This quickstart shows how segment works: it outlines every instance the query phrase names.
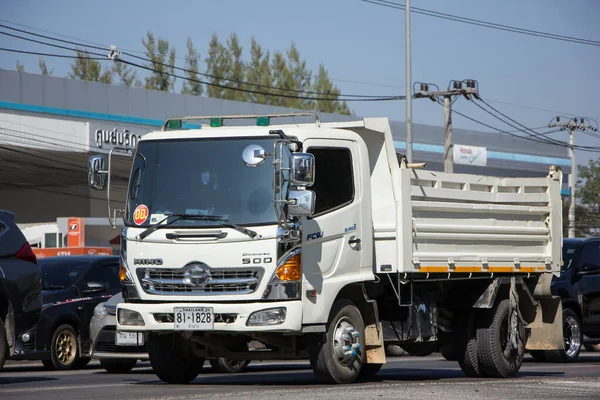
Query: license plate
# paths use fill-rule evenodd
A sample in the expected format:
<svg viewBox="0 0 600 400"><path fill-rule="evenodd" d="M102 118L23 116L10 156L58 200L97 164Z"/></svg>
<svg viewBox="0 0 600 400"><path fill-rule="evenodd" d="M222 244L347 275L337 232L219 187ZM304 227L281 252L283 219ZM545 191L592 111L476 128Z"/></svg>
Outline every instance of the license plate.
<svg viewBox="0 0 600 400"><path fill-rule="evenodd" d="M142 345L144 344L144 334L140 332L124 332L118 331L120 332L116 332L116 336L115 340L116 344L121 346Z"/></svg>
<svg viewBox="0 0 600 400"><path fill-rule="evenodd" d="M202 307L176 307L174 310L175 330L199 331L208 330L213 330L214 326L214 317L212 308Z"/></svg>

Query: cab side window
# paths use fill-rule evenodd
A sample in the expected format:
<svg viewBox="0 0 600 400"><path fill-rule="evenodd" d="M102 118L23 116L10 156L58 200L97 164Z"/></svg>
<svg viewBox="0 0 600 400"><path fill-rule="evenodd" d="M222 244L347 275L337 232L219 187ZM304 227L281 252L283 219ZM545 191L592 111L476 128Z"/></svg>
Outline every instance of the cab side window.
<svg viewBox="0 0 600 400"><path fill-rule="evenodd" d="M596 266L600 266L600 243L589 243L584 247L582 252L580 270L584 264L591 264Z"/></svg>
<svg viewBox="0 0 600 400"><path fill-rule="evenodd" d="M86 282L97 282L101 283L105 285L108 291L117 291L121 289L121 283L119 277L119 264L110 264L107 265L96 267L87 274L86 278Z"/></svg>
<svg viewBox="0 0 600 400"><path fill-rule="evenodd" d="M323 147L323 148L312 147L306 151L314 155L316 172L314 185L308 189L315 191L316 197L315 216L326 213L345 206L352 203L354 198L354 189L352 159L350 150L346 148Z"/></svg>

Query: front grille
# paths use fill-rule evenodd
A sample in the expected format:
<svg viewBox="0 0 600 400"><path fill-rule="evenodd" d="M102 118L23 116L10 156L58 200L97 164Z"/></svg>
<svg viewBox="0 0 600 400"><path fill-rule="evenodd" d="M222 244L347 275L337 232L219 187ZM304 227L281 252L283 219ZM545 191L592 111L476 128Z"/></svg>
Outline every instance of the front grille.
<svg viewBox="0 0 600 400"><path fill-rule="evenodd" d="M99 332L97 340L94 347L94 352L126 353L148 353L147 340L147 335L144 341L144 345L139 346L135 345L126 346L116 345L115 340L115 336L116 328L112 326L105 327Z"/></svg>
<svg viewBox="0 0 600 400"><path fill-rule="evenodd" d="M216 269L210 268L210 279L202 286L197 286L185 278L185 269L176 269L138 268L137 273L138 277L145 292L151 294L200 295L250 294L256 291L262 277L263 268L257 267L252 268L230 268Z"/></svg>

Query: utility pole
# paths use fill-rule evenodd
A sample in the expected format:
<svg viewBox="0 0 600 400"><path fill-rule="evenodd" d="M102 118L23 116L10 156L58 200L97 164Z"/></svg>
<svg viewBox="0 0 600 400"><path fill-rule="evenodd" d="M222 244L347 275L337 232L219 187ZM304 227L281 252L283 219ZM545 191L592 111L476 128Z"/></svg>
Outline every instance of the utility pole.
<svg viewBox="0 0 600 400"><path fill-rule="evenodd" d="M453 156L452 133L452 128L451 105L451 95L445 95L444 98L444 172L453 172Z"/></svg>
<svg viewBox="0 0 600 400"><path fill-rule="evenodd" d="M575 238L575 208L576 204L575 193L576 171L575 150L575 131L578 129L585 132L590 131L597 131L597 128L591 125L582 118L573 118L563 123L558 116L550 122L548 126L550 128L559 127L560 130L563 131L568 129L570 133L569 138L569 149L571 164L571 171L569 179L570 202L568 216L569 220L568 233L569 238Z"/></svg>
<svg viewBox="0 0 600 400"><path fill-rule="evenodd" d="M406 156L408 163L412 163L412 108L412 95L411 91L412 87L411 69L410 24L410 0L405 0L405 38L406 80Z"/></svg>
<svg viewBox="0 0 600 400"><path fill-rule="evenodd" d="M441 92L437 86L432 84L420 83L420 91L415 93L415 98L423 98L427 97L436 102L440 102L439 97L443 97L444 113L444 172L453 172L453 155L452 132L452 119L451 108L453 103L452 96L463 96L471 101L471 96L480 99L478 91L478 83L474 80L468 80L458 81L452 80L448 88ZM439 90L433 91L429 90L429 85L434 86ZM463 83L465 83L466 88L463 88Z"/></svg>

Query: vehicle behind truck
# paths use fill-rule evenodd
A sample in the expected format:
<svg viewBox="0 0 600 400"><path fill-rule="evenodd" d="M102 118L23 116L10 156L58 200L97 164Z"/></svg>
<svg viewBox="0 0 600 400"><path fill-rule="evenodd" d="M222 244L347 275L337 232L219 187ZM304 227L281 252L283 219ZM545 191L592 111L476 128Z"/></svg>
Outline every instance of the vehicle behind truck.
<svg viewBox="0 0 600 400"><path fill-rule="evenodd" d="M385 345L398 345L411 355L426 356L441 346L450 347L465 375L473 377L507 377L517 375L526 351L563 349L561 300L550 292L552 277L560 274L562 234L561 169L550 165L547 177L505 178L427 171L425 164L411 164L395 151L388 118L367 118L352 122L322 123L313 112L250 116L176 117L167 119L160 131L147 133L132 151L115 147L108 156L94 155L89 160L89 183L92 188L106 191L110 200L111 158L119 154L133 157L121 234L121 274L124 301L117 306L117 332L147 332L150 363L158 377L168 383L188 383L196 378L206 358L224 357L252 360L283 359L309 359L318 380L331 383L348 383L375 375L386 361ZM294 117L294 124L272 125L270 119ZM211 121L199 128L185 128L190 121ZM243 119L254 120L256 125L228 126ZM116 213L109 204L109 218L114 227ZM295 123L300 118L310 116L315 122Z"/></svg>

